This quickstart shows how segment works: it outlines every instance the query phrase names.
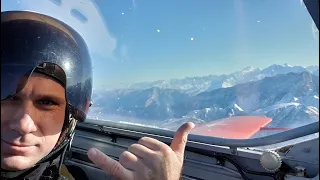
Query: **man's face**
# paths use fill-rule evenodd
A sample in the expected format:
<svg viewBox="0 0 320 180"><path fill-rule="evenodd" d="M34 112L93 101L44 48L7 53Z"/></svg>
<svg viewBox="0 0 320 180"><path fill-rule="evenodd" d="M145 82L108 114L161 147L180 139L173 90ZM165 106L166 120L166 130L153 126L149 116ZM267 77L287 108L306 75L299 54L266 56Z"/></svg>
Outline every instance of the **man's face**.
<svg viewBox="0 0 320 180"><path fill-rule="evenodd" d="M60 135L64 121L66 105L65 94L65 89L58 83L49 77L35 72L29 79L24 88L14 97L1 102L1 168L9 170L22 170L31 167L48 154L54 147Z"/></svg>

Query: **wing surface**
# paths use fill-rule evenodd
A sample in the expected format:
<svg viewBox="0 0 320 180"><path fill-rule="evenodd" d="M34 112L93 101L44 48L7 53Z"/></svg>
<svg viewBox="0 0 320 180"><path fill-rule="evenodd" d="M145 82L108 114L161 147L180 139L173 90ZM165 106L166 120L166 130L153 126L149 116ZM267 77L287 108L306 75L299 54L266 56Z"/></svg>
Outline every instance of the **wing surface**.
<svg viewBox="0 0 320 180"><path fill-rule="evenodd" d="M199 135L218 137L224 138L239 139L245 139L249 138L259 131L262 128L271 122L272 120L271 118L256 116L235 116L237 117L226 118L218 120L216 120L204 123L198 125L193 129L191 133Z"/></svg>

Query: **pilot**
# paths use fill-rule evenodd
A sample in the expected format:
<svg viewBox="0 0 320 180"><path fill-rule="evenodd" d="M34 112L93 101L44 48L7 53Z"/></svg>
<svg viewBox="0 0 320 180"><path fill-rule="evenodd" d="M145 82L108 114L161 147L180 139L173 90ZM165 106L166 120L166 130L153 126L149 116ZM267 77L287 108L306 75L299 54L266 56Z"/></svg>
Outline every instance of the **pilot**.
<svg viewBox="0 0 320 180"><path fill-rule="evenodd" d="M91 100L92 86L92 69L90 57L85 42L77 32L67 25L60 21L48 16L32 12L20 11L1 12L1 179L62 179L66 177L73 178L63 164L65 153L70 146L74 133L74 129L77 121L81 122L85 120ZM122 153L118 162L110 158L95 148L88 149L88 158L106 173L122 180L139 179L147 179L176 180L180 179L187 136L193 127L193 123L186 123L180 127L175 136L170 147L160 141L146 137L141 138L138 143L130 146L128 150Z"/></svg>

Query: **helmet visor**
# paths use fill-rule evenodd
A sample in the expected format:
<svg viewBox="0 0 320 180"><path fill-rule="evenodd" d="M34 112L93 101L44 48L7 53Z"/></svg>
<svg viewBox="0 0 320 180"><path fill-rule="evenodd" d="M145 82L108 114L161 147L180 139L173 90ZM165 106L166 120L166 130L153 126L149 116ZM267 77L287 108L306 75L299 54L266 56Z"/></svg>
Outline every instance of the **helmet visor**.
<svg viewBox="0 0 320 180"><path fill-rule="evenodd" d="M16 93L20 92L26 84L27 80L34 68L31 66L20 64L1 64L1 100L3 100L12 96Z"/></svg>
<svg viewBox="0 0 320 180"><path fill-rule="evenodd" d="M1 100L20 91L25 85L27 81L23 80L29 77L32 72L36 70L54 78L63 84L66 89L66 97L70 108L70 112L78 121L84 121L86 117L91 99L92 87L92 68L90 58L85 42L78 34L66 25L52 18L39 14L27 12L10 12L6 13L2 12L1 19ZM25 17L26 13L30 19L22 19L16 17Z"/></svg>

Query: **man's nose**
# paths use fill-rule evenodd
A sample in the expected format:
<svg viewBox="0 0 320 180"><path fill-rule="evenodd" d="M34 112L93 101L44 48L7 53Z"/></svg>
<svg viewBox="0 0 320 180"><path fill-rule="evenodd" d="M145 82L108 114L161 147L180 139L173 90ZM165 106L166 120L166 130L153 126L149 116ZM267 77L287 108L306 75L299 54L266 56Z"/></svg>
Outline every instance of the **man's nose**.
<svg viewBox="0 0 320 180"><path fill-rule="evenodd" d="M30 133L31 133L37 130L37 127L34 121L31 117L29 112L25 109L19 109L17 113L14 116L11 123L10 121L10 123L9 127L14 130L18 132L22 135L24 135Z"/></svg>

